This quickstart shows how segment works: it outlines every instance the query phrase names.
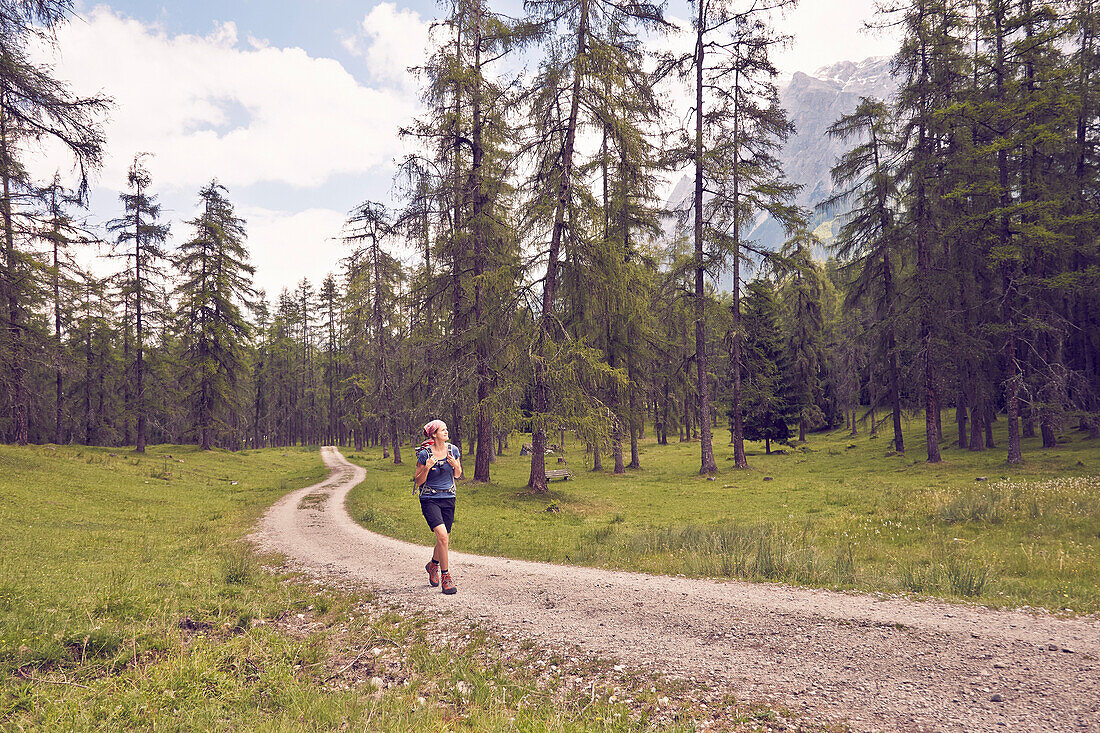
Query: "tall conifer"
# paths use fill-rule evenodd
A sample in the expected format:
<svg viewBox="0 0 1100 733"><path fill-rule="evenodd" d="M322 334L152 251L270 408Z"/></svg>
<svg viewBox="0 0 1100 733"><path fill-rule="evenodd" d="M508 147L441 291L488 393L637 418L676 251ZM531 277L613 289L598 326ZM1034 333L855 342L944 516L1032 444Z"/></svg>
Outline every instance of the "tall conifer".
<svg viewBox="0 0 1100 733"><path fill-rule="evenodd" d="M705 278L728 268L732 273L733 317L730 358L735 464L739 469L748 467L742 432L740 354L743 335L740 320L739 292L743 260L755 249L743 230L763 212L789 227L798 214L788 203L798 187L785 181L776 156L778 148L794 130L779 104L775 78L778 73L771 59L772 50L790 40L772 27L776 14L795 5L797 0L777 0L740 9L726 0L694 0L692 23L696 43L693 52L666 60L665 69L677 69L682 77L689 78L694 97L693 130L683 130L669 158L673 165L690 164L695 178L689 217L693 224L694 262L694 332L702 474L716 471L711 435L712 398L710 393Z"/></svg>
<svg viewBox="0 0 1100 733"><path fill-rule="evenodd" d="M176 292L179 299L179 326L183 347L184 381L192 413L194 432L203 451L210 449L216 442L234 448L239 436L227 430L231 415L237 411L239 399L238 386L246 367L245 352L251 333L241 310L256 296L251 284L253 271L245 244L245 222L236 215L224 186L213 181L199 191L202 212L188 223L195 229L194 237L180 245L177 263L181 277Z"/></svg>
<svg viewBox="0 0 1100 733"><path fill-rule="evenodd" d="M130 191L119 195L125 212L123 216L108 223L107 229L115 234L117 246L114 255L123 258L127 265L121 279L121 291L124 302L124 311L132 321L135 341L132 379L126 382L133 385L133 408L136 426L136 452L144 452L147 438L147 415L145 353L145 336L148 325L164 315L165 303L165 273L163 267L166 257L163 247L169 231L169 226L159 223L160 208L155 195L148 193L152 182L151 176L142 163L142 154L134 157L127 179ZM125 369L129 378L131 365L127 362ZM130 321L123 325L129 333Z"/></svg>

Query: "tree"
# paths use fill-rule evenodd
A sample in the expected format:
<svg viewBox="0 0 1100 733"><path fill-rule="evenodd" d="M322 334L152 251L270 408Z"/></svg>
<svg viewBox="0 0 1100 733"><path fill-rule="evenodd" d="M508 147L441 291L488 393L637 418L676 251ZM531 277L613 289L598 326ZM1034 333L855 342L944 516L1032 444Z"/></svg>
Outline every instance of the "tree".
<svg viewBox="0 0 1100 733"><path fill-rule="evenodd" d="M41 236L48 244L52 252L49 269L51 302L53 311L54 336L53 347L55 394L55 413L53 443L64 443L66 404L65 377L72 354L67 352L63 336L66 328L71 322L72 306L80 287L78 279L83 274L73 259L72 245L89 241L89 235L77 225L69 211L69 207L78 203L73 195L62 186L59 175L55 175L54 179L44 192L47 205L43 222L44 228Z"/></svg>
<svg viewBox="0 0 1100 733"><path fill-rule="evenodd" d="M158 223L160 208L155 196L148 193L152 178L142 164L143 155L139 154L134 159L127 176L127 181L131 191L120 195L126 213L123 217L109 221L106 228L116 236L116 246L120 248L133 247L130 251L114 255L125 258L127 266L122 277L121 290L127 316L133 315L134 348L133 385L136 402L133 407L136 418L136 452L144 452L147 438L144 347L145 329L150 320L163 316L165 292L163 263L166 257L163 246L169 232L168 226ZM129 354L127 353L126 373L130 374ZM123 323L128 333L130 324Z"/></svg>
<svg viewBox="0 0 1100 733"><path fill-rule="evenodd" d="M473 0L471 9L472 25L470 32L472 51L466 92L470 100L470 167L467 185L470 215L467 224L472 241L473 309L472 336L474 340L476 384L476 447L474 481L489 482L493 448L493 407L491 403L493 334L503 334L506 329L502 319L512 309L500 308L500 304L512 302L511 294L520 268L516 238L508 228L512 190L509 180L512 158L507 148L514 139L514 132L506 120L507 110L515 99L508 86L493 80L487 72L487 65L502 58L517 44L525 41L526 31L498 14L490 13L484 0Z"/></svg>
<svg viewBox="0 0 1100 733"><path fill-rule="evenodd" d="M663 25L660 9L649 3L619 4L602 0L548 0L532 5L535 12L530 21L543 30L548 49L529 92L529 118L537 136L529 145L535 157L525 224L539 234L550 234L545 250L545 265L533 355L532 463L528 485L534 492L546 492L545 463L546 433L551 421L606 421L606 412L591 409L592 401L582 398L582 382L571 381L579 371L604 371L590 350L570 339L558 318L559 277L563 253L565 261L592 236L588 224L593 198L582 182L583 160L577 147L578 131L599 121L592 118L595 111L609 109L609 86L600 76L600 71L630 66L629 56L638 52L637 30Z"/></svg>
<svg viewBox="0 0 1100 733"><path fill-rule="evenodd" d="M825 342L825 326L823 314L823 300L827 284L824 274L813 259L810 245L818 240L809 232L801 228L786 244L782 252L786 274L779 289L783 304L789 369L787 373L788 382L791 386L788 401L798 420L799 428L799 442L805 443L807 430L827 423L821 406L824 400Z"/></svg>
<svg viewBox="0 0 1100 733"><path fill-rule="evenodd" d="M901 22L906 34L893 64L901 77L896 106L902 121L902 137L906 158L904 165L898 168L899 186L908 203L905 222L907 242L914 255L916 269L910 294L916 306L918 333L918 352L922 368L927 462L940 463L940 377L942 337L939 332L938 303L951 295L942 276L942 225L955 214L953 206L945 206L948 181L941 175L951 150L939 111L948 107L965 82L963 74L961 14L956 0L915 0L902 14ZM1010 414L1016 409L1016 400L1011 398Z"/></svg>
<svg viewBox="0 0 1100 733"><path fill-rule="evenodd" d="M254 332L258 338L254 341L253 378L254 388L253 401L252 434L251 443L254 448L269 446L271 438L271 431L268 386L271 356L269 343L270 335L270 321L271 315L265 291L261 289L256 292L256 296L250 305L254 326Z"/></svg>
<svg viewBox="0 0 1100 733"><path fill-rule="evenodd" d="M330 272L322 282L319 294L319 298L324 320L323 374L327 398L326 403L325 442L335 444L339 443L337 404L336 400L337 392L336 386L340 378L339 359L341 345L338 337L339 331L339 317L341 296L334 276Z"/></svg>
<svg viewBox="0 0 1100 733"><path fill-rule="evenodd" d="M116 335L112 329L113 317L107 295L106 283L82 272L74 306L74 327L71 333L71 351L80 361L73 392L82 395L82 413L78 432L84 444L91 445L113 444L115 440L111 417L113 413L111 395L117 393L112 383L117 355Z"/></svg>
<svg viewBox="0 0 1100 733"><path fill-rule="evenodd" d="M1094 244L1100 236L1100 211L1095 203L1100 199L1100 132L1095 122L1100 116L1100 49L1097 45L1097 37L1100 32L1100 10L1094 0L1078 0L1073 4L1071 30L1075 40L1068 66L1072 74L1069 84L1074 113L1072 141L1067 150L1066 169L1070 174L1069 204L1077 222L1072 228L1073 251L1072 255L1073 271L1078 274L1100 264ZM1075 288L1071 291L1069 319L1072 323L1088 325L1070 330L1067 346L1067 356L1076 373L1081 375L1080 383L1072 387L1072 394L1082 410L1082 422L1092 438L1100 438L1100 357L1100 330L1097 326L1098 299L1096 292Z"/></svg>
<svg viewBox="0 0 1100 733"><path fill-rule="evenodd" d="M787 443L791 436L788 419L799 414L790 405L792 389L781 329L781 307L775 287L766 279L757 279L747 283L741 321L745 330L744 347L741 352L743 377L742 408L744 417L743 434L747 440L765 440L766 453L770 454L771 441ZM734 417L731 406L728 414L732 431Z"/></svg>
<svg viewBox="0 0 1100 733"><path fill-rule="evenodd" d="M253 272L245 245L245 222L236 215L224 186L212 181L199 191L202 212L188 223L195 229L194 238L180 245L177 263L182 278L176 290L179 301L179 325L183 346L183 361L195 433L203 450L209 450L218 438L221 445L231 442L225 430L229 416L236 412L239 399L237 387L245 371L245 350L251 331L240 309L256 295L250 283Z"/></svg>
<svg viewBox="0 0 1100 733"><path fill-rule="evenodd" d="M877 328L880 338L879 350L886 364L889 400L892 416L894 450L901 455L905 451L901 423L901 376L898 364L897 311L897 282L903 248L896 215L897 196L892 166L898 145L890 108L883 102L863 97L852 114L843 116L828 129L828 136L844 141L854 140L857 144L840 158L831 173L837 191L819 207L826 211L846 204L849 208L841 219L842 225L832 245L838 256L855 272L849 286L845 307L850 310L861 300L868 299L875 303Z"/></svg>
<svg viewBox="0 0 1100 733"><path fill-rule="evenodd" d="M711 436L711 404L705 311L705 276L730 267L733 283L731 370L735 466L747 468L742 431L740 352L743 338L739 301L742 259L754 249L742 230L762 211L788 226L797 218L797 211L787 203L799 187L785 182L775 152L794 130L779 102L774 80L778 73L770 58L771 49L789 40L768 25L773 13L794 5L797 0L772 0L739 10L726 0L694 0L693 30L696 38L694 52L665 60L664 71L677 70L682 77L692 77L694 93L693 131L683 130L669 156L671 165L690 164L694 171L694 191L691 201L693 219L695 350L701 446L701 473L716 472Z"/></svg>
<svg viewBox="0 0 1100 733"><path fill-rule="evenodd" d="M370 397L365 413L381 427L383 435L392 451L394 464L402 464L398 431L400 406L396 364L397 360L396 335L404 330L397 305L404 274L400 263L383 246L394 233L385 207L375 202L366 202L352 211L345 240L356 248L348 258L348 299L353 304L353 341L358 342L361 353L366 354L366 370L353 371L350 378L358 383L362 398Z"/></svg>
<svg viewBox="0 0 1100 733"><path fill-rule="evenodd" d="M65 84L53 77L48 68L36 65L27 56L30 46L54 47L54 29L68 19L72 5L66 0L37 0L33 2L3 0L0 4L0 180L0 223L3 227L0 258L0 299L7 323L0 340L0 379L4 385L3 400L11 407L11 438L20 445L28 442L29 395L27 381L27 308L34 286L29 259L18 248L17 239L30 237L32 226L21 220L20 210L28 211L41 199L20 157L46 139L58 141L71 155L79 174L75 188L79 202L85 200L88 173L100 164L104 139L97 119L109 106L106 97L79 98L73 95Z"/></svg>

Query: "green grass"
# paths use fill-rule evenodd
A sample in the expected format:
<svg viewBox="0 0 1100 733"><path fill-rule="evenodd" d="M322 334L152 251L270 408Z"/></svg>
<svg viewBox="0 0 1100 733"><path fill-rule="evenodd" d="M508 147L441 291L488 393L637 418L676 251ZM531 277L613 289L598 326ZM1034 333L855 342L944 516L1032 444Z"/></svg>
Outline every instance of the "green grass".
<svg viewBox="0 0 1100 733"><path fill-rule="evenodd" d="M391 612L379 601L360 594L313 587L290 575L269 572L241 541L264 509L288 490L316 482L325 475L317 449L295 448L230 453L175 446L151 447L144 457L119 449L37 446L0 446L0 730L337 730L505 730L568 731L689 730L712 713L683 699L663 708L639 693L632 708L609 698L616 680L605 678L583 697L567 674L583 672L560 666L550 675L535 662L539 649L503 650L495 639L475 631L462 637L429 618ZM665 682L645 679L636 686L648 696L676 695ZM739 705L726 718L734 728L762 711Z"/></svg>
<svg viewBox="0 0 1100 733"><path fill-rule="evenodd" d="M732 448L723 443L726 433L716 432L717 481L698 476L699 443L641 441L641 469L619 476L592 472L583 444L567 446L566 457L577 479L552 483L549 495L532 495L525 487L530 459L518 455L519 445L530 437L513 435L511 454L496 460L490 484L461 483L452 546L458 551L573 564L616 567L666 574L785 582L810 586L892 593L899 592L981 602L993 606L1028 606L1075 613L1100 612L1100 443L1071 431L1055 449L1043 450L1037 438L1024 440L1025 464L1011 467L1005 463L1003 419L994 434L1000 448L973 453L944 443L941 465L924 463L923 417L906 422L907 455L890 452L888 434L848 436L847 431L811 435L807 445L765 456L762 444L748 444L750 471L732 468ZM411 491L412 462L398 468L381 458L378 450L348 456L368 469L366 481L349 496L348 509L365 527L424 545L432 541ZM467 477L473 473L472 456L463 460ZM945 412L944 429L953 427Z"/></svg>

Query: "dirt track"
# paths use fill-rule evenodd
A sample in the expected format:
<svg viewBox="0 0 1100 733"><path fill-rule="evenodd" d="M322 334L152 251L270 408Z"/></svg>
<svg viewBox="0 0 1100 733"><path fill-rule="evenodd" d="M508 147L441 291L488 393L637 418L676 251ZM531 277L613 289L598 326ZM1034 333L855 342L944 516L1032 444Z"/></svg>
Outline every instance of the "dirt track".
<svg viewBox="0 0 1100 733"><path fill-rule="evenodd" d="M315 575L360 583L389 601L444 611L549 645L568 644L639 668L707 681L748 700L777 700L816 719L848 723L855 730L931 730L1100 731L1100 621L1094 618L1063 619L979 608L741 582L717 582L545 564L451 552L451 564L459 594L446 597L428 586L423 568L430 550L375 534L354 523L344 509L344 497L364 476L364 469L348 463L334 447L321 450L333 473L326 481L288 494L267 511L252 539L264 550L283 553L294 566Z"/></svg>

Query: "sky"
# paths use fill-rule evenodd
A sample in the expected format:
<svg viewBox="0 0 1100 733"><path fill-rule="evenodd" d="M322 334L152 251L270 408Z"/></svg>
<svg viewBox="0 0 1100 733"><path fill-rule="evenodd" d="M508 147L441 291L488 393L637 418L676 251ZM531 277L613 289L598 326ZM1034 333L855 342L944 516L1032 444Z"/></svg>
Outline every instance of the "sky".
<svg viewBox="0 0 1100 733"><path fill-rule="evenodd" d="M271 298L307 277L316 286L327 272L336 272L348 248L339 238L348 211L364 200L390 201L395 164L408 150L397 134L419 112L418 90L407 68L421 62L439 5L421 0L294 0L180 0L172 3L128 0L100 3L77 0L78 17L59 30L55 72L80 95L105 94L115 101L106 124L107 155L93 182L89 215L93 225L121 215L119 196L134 156L142 152L174 240L183 242L192 229L185 223L197 214L198 189L215 177L225 187L247 225L256 283ZM897 40L862 28L874 14L874 0L803 0L779 22L795 41L775 58L783 75L813 71L830 63L893 54ZM66 163L53 150L35 157L31 169L45 180ZM690 17L686 0L669 0L665 11L672 20ZM504 0L493 7L517 15L523 11L519 0Z"/></svg>

